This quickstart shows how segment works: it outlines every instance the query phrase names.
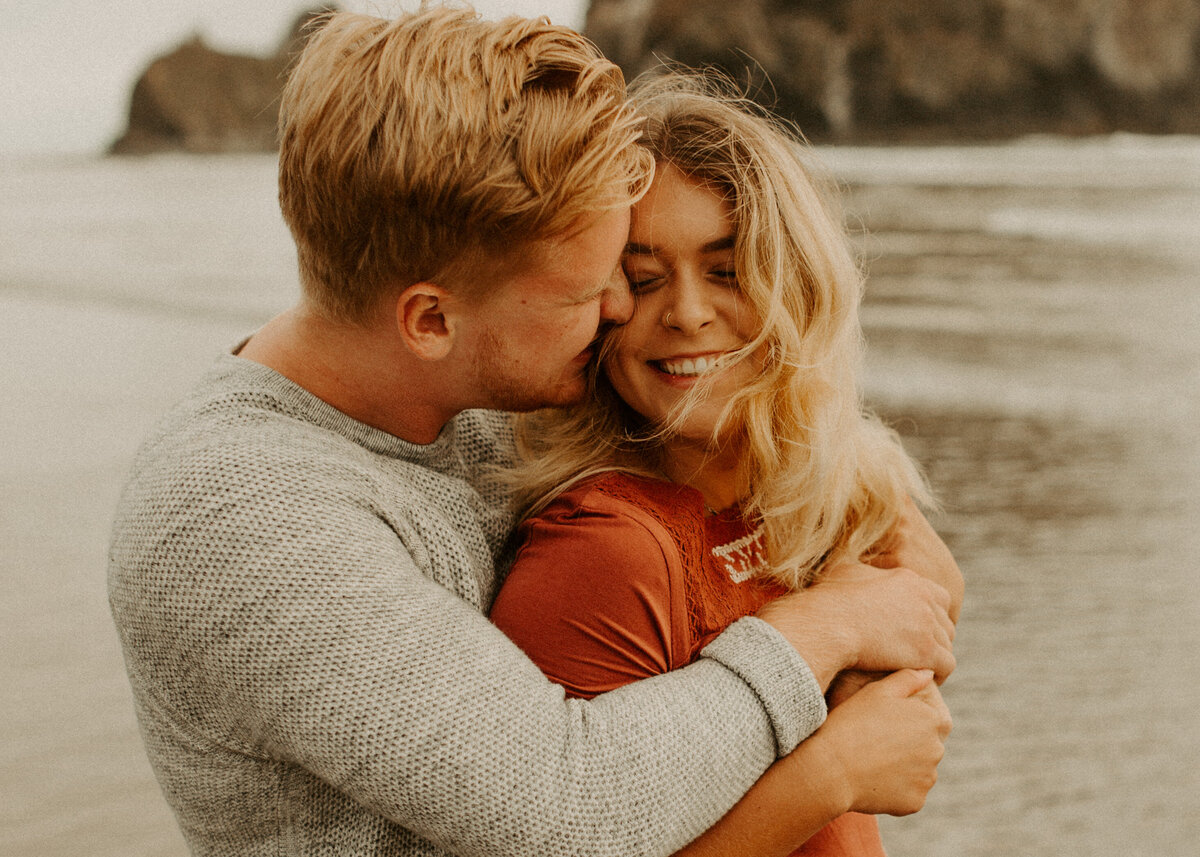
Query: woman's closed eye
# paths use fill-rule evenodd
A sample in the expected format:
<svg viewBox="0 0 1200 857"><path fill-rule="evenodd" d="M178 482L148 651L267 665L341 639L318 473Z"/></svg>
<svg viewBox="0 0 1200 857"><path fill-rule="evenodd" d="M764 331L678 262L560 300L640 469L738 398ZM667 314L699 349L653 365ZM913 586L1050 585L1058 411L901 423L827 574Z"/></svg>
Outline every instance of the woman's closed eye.
<svg viewBox="0 0 1200 857"><path fill-rule="evenodd" d="M736 269L731 266L723 266L710 270L709 276L716 281L721 283L727 287L734 288L738 287L738 277Z"/></svg>
<svg viewBox="0 0 1200 857"><path fill-rule="evenodd" d="M665 275L656 271L626 270L625 274L631 291L635 294L644 294L662 285L666 279Z"/></svg>

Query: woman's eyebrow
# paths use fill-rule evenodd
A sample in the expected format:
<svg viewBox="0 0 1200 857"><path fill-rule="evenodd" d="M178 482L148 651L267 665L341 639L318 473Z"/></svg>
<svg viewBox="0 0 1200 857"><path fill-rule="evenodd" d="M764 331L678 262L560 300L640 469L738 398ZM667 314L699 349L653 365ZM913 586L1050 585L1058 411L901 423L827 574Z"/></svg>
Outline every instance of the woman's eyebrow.
<svg viewBox="0 0 1200 857"><path fill-rule="evenodd" d="M731 249L734 248L736 242L734 234L731 234L707 243L701 247L701 253L707 253Z"/></svg>
<svg viewBox="0 0 1200 857"><path fill-rule="evenodd" d="M731 234L706 243L700 248L702 253L708 253L731 249L735 246L736 240L735 235ZM634 242L628 242L625 246L625 254L653 256L657 254L657 250L652 246Z"/></svg>

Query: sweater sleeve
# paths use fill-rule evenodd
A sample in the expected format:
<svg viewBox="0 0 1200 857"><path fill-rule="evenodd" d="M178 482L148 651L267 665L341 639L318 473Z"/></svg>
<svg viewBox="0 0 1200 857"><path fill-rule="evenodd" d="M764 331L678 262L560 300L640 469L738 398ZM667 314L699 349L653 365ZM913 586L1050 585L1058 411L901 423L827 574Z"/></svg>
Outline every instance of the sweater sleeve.
<svg viewBox="0 0 1200 857"><path fill-rule="evenodd" d="M285 504L267 480L279 472L280 455L306 462L306 449L272 442L233 462L226 456L201 485L141 483L126 500L111 554L110 593L139 707L153 713L144 730L153 760L183 824L251 824L237 816L243 805L278 812L263 796L267 782L253 765L265 765L270 781L288 787L290 769L306 772L355 803L459 855L658 855L671 853L716 822L787 745L803 738L821 700L794 707L803 678L803 661L762 622L731 638L720 655L588 700L570 699L480 613L429 576L424 534L381 514L362 500L331 493L326 482L288 484ZM233 489L226 483L234 468L244 475Z"/></svg>

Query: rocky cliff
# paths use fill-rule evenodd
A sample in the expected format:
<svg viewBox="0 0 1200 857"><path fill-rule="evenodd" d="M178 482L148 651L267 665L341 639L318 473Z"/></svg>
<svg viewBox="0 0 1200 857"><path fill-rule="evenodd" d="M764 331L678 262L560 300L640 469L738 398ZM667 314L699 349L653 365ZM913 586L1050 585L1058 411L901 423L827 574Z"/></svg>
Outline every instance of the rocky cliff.
<svg viewBox="0 0 1200 857"><path fill-rule="evenodd" d="M722 68L760 100L795 119L814 140L921 141L1001 138L1034 132L1092 134L1123 130L1153 133L1200 133L1200 0L591 0L585 32L631 76L665 61ZM262 58L224 54L194 39L152 63L137 82L131 100L128 130L112 147L112 152L273 150L278 98L286 66L300 43L306 13L274 56Z"/></svg>
<svg viewBox="0 0 1200 857"><path fill-rule="evenodd" d="M154 60L136 82L131 97L127 130L109 149L113 154L138 154L162 151L213 152L273 150L276 146L276 128L280 90L288 64L303 41L305 28L315 12L299 16L289 34L272 57L257 57L229 54L214 50L197 37L181 45L168 54Z"/></svg>
<svg viewBox="0 0 1200 857"><path fill-rule="evenodd" d="M1156 133L1200 133L1200 0L591 0L585 32L631 76L669 59L690 66L716 66L750 89L755 97L797 120L807 134L816 139L902 140L995 138L1033 132L1100 133L1122 130Z"/></svg>

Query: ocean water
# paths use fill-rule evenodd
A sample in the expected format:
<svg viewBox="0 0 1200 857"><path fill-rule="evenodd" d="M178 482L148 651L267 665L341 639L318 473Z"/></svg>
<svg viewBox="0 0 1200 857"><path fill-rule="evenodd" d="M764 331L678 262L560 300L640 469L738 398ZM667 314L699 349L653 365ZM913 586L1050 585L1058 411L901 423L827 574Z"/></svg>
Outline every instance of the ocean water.
<svg viewBox="0 0 1200 857"><path fill-rule="evenodd" d="M938 783L923 813L883 823L891 857L1190 855L1200 827L1200 439L1200 139L1119 137L1078 141L1034 139L998 146L821 150L820 157L846 186L848 215L870 276L864 319L868 340L867 393L925 465L944 507L935 521L960 561L969 585L957 642L959 668L943 690L957 721ZM29 159L0 161L0 403L0 540L0 642L6 655L0 671L0 850L15 857L182 855L186 850L144 758L106 602L104 566L109 517L133 450L160 413L219 351L296 298L291 244L277 212L270 156L130 159Z"/></svg>
<svg viewBox="0 0 1200 857"><path fill-rule="evenodd" d="M870 230L859 239L871 275L865 313L870 397L905 434L908 446L922 459L945 508L937 523L964 569L968 588L956 649L960 666L944 690L957 722L938 784L922 814L883 825L892 857L927 855L1184 855L1196 853L1200 819L1200 434L1200 143L1192 139L1117 138L1083 141L1033 140L1011 146L939 150L837 151L825 153L836 174L849 183L851 219Z"/></svg>

